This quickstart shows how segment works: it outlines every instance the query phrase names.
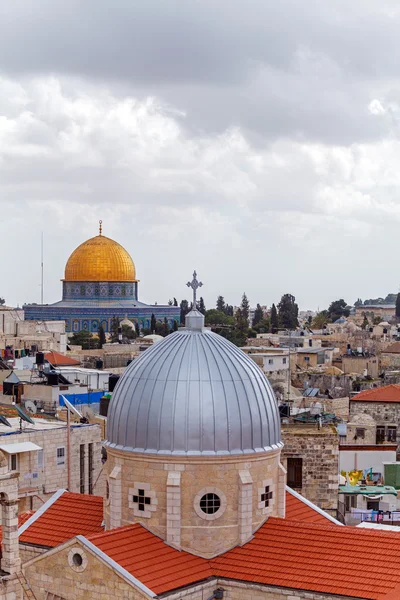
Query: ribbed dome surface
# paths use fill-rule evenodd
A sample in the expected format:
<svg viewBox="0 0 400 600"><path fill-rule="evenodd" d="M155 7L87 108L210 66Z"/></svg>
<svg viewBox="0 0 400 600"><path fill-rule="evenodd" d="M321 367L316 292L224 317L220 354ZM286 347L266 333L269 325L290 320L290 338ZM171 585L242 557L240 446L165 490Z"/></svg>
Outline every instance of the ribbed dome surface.
<svg viewBox="0 0 400 600"><path fill-rule="evenodd" d="M162 341L149 349L129 366L119 381L110 402L107 431L108 446L129 451L165 454L194 455L237 454L260 452L281 446L280 421L276 399L268 381L256 364L234 345L220 336L205 329L198 330L184 329L168 336Z"/></svg>
<svg viewBox="0 0 400 600"><path fill-rule="evenodd" d="M136 281L136 275L135 266L132 259L126 250L119 244L113 240L103 235L99 235L82 243L71 255L67 262L65 269L64 281L80 281L85 282L89 281L104 282L131 282Z"/></svg>

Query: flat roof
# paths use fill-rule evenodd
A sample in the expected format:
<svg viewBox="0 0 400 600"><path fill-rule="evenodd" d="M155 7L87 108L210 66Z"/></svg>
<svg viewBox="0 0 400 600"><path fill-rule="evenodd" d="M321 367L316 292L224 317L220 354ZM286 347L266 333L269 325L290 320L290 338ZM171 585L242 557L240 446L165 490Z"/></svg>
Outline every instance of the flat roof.
<svg viewBox="0 0 400 600"><path fill-rule="evenodd" d="M393 495L397 497L397 492L395 488L391 486L359 486L345 485L343 486L339 486L339 494L361 495L370 496Z"/></svg>
<svg viewBox="0 0 400 600"><path fill-rule="evenodd" d="M38 445L28 441L26 442L15 443L7 444L0 444L0 450L10 454L17 454L25 452L37 451L43 448Z"/></svg>

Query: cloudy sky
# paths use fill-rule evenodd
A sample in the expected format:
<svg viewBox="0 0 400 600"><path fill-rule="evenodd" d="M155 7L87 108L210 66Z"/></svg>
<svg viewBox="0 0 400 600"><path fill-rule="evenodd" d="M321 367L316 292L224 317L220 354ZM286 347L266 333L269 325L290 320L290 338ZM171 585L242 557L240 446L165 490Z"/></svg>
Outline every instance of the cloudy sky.
<svg viewBox="0 0 400 600"><path fill-rule="evenodd" d="M400 225L400 6L397 0L278 0L138 0L14 0L0 3L0 195L2 222L2 261L0 293L11 304L40 300L40 235L45 232L45 302L60 300L64 265L70 253L81 242L97 233L99 219L103 220L103 233L119 241L131 254L137 266L141 300L150 302L187 297L186 282L195 268L205 285L202 291L209 308L219 293L235 305L245 290L252 304L277 302L285 291L295 295L302 309L323 307L340 296L349 301L399 291L400 271L397 247Z"/></svg>

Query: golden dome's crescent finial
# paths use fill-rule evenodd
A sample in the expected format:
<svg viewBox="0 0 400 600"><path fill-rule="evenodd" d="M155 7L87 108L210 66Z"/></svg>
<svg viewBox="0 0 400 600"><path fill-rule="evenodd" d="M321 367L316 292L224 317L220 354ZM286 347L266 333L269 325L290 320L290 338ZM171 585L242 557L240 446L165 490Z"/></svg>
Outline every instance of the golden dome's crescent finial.
<svg viewBox="0 0 400 600"><path fill-rule="evenodd" d="M102 220L99 220L99 235L102 235Z"/></svg>

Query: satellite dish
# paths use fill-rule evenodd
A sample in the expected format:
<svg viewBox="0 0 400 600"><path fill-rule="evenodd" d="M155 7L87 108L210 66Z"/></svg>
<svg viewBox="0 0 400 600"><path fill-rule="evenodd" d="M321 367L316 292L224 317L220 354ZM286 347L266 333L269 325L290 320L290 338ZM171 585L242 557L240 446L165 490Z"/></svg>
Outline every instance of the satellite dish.
<svg viewBox="0 0 400 600"><path fill-rule="evenodd" d="M83 417L83 415L72 405L70 401L66 399L66 397L62 395L61 397L63 398L64 402L65 405L67 409L80 419L84 418Z"/></svg>
<svg viewBox="0 0 400 600"><path fill-rule="evenodd" d="M25 408L27 411L28 412L32 414L36 414L37 412L37 407L33 401L31 400L26 400L25 403Z"/></svg>
<svg viewBox="0 0 400 600"><path fill-rule="evenodd" d="M21 420L23 420L33 425L35 425L34 421L17 405L15 405L15 407Z"/></svg>
<svg viewBox="0 0 400 600"><path fill-rule="evenodd" d="M9 427L13 427L12 426L9 422L4 416L0 415L0 423L1 423Z"/></svg>

